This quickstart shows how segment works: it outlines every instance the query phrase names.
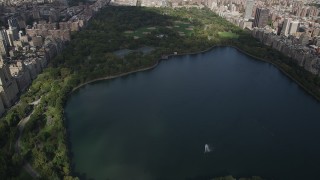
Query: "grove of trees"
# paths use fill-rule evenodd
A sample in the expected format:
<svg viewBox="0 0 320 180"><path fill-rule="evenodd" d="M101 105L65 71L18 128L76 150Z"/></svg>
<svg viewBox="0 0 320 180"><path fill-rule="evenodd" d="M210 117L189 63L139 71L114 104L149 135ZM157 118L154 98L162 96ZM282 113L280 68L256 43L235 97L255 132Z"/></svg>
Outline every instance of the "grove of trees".
<svg viewBox="0 0 320 180"><path fill-rule="evenodd" d="M107 7L101 10L90 22L87 28L72 35L72 40L64 50L64 51L51 61L49 67L41 74L34 81L27 92L21 96L19 104L9 110L0 121L0 179L19 179L24 159L31 163L32 167L45 179L77 179L72 173L70 153L68 145L67 130L65 126L64 105L69 95L73 89L82 83L98 78L124 73L154 65L162 56L178 52L178 54L202 51L216 45L229 45L234 46L248 53L271 62L288 73L320 98L320 79L294 64L290 59L278 52L263 45L251 37L248 32L233 25L215 14L208 9L184 8L177 9L165 8L119 7ZM14 144L18 132L17 125L20 120L29 115L33 111L29 121L26 125L21 139L22 143L21 155L14 152ZM190 23L194 28L190 36L181 36L174 30L164 27L171 26L177 20ZM122 58L115 56L112 52L123 49L136 49L147 45L156 49L146 56L141 53L132 53ZM134 39L123 32L130 30L133 31L140 28L152 26L158 27L152 32L138 39ZM223 38L219 36L219 32L231 32L237 34L239 38ZM41 97L40 104L34 107L28 104ZM161 38L157 35L166 35Z"/></svg>

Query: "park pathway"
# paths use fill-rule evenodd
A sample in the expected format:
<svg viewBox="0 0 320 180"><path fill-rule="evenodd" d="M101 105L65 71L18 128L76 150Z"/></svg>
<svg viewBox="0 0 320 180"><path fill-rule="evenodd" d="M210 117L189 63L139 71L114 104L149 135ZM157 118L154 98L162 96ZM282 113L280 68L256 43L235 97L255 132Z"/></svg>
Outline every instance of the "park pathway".
<svg viewBox="0 0 320 180"><path fill-rule="evenodd" d="M19 135L16 141L15 146L15 152L19 154L20 154L21 150L21 138L24 128L26 124L29 120L31 115L32 115L34 111L33 110L31 114L30 112L30 115L23 119L18 123ZM23 160L24 165L23 166L27 173L34 178L39 178L40 176L38 172L34 170L30 164L25 160ZM31 103L30 104L30 105L34 105L36 107L39 103L41 98Z"/></svg>

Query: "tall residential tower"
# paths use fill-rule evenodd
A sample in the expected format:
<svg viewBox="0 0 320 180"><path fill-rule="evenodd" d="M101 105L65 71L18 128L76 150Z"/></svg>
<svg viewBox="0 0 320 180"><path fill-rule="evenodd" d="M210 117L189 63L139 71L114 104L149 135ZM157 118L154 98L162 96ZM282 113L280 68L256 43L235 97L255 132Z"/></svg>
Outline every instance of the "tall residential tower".
<svg viewBox="0 0 320 180"><path fill-rule="evenodd" d="M293 20L290 18L286 18L284 21L282 28L281 34L285 36L288 36L291 22Z"/></svg>
<svg viewBox="0 0 320 180"><path fill-rule="evenodd" d="M254 0L247 0L246 5L244 19L248 20L249 19L252 17L253 6L254 4Z"/></svg>
<svg viewBox="0 0 320 180"><path fill-rule="evenodd" d="M264 27L268 24L269 13L269 9L262 8L258 8L256 9L255 18L253 23L253 27L263 28Z"/></svg>

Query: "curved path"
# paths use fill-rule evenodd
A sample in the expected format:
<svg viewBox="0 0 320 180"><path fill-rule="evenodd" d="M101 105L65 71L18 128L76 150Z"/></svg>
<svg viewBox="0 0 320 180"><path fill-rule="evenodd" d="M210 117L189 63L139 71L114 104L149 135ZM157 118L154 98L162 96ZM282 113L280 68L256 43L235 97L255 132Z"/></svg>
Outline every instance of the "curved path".
<svg viewBox="0 0 320 180"><path fill-rule="evenodd" d="M34 111L30 114L30 115L23 119L18 123L19 135L17 140L15 144L15 152L19 154L20 154L21 148L21 139L22 133L26 124L29 120L31 115L32 115ZM39 178L40 176L38 172L34 170L30 164L25 160L23 160L24 165L23 166L27 173L34 178ZM41 98L37 100L29 104L35 106L39 104Z"/></svg>

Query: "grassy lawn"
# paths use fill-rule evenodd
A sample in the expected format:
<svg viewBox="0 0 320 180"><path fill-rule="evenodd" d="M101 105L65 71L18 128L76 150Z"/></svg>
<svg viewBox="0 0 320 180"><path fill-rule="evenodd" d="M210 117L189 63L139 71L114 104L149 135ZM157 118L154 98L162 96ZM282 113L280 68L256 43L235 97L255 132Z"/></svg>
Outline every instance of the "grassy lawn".
<svg viewBox="0 0 320 180"><path fill-rule="evenodd" d="M186 34L186 35L190 35L193 30L194 26L192 26L192 24L186 22L176 21L174 23L173 29L177 31L178 32L180 32Z"/></svg>
<svg viewBox="0 0 320 180"><path fill-rule="evenodd" d="M231 32L218 32L219 36L223 38L224 38L236 39L240 36L236 34Z"/></svg>
<svg viewBox="0 0 320 180"><path fill-rule="evenodd" d="M177 32L182 36L190 35L193 31L194 26L188 22L174 21L172 26L167 26L165 27L173 30ZM146 27L140 28L134 31L127 31L123 32L128 36L131 36L136 38L140 38L146 35L151 33L153 31L158 29L158 27L154 26L152 27Z"/></svg>

